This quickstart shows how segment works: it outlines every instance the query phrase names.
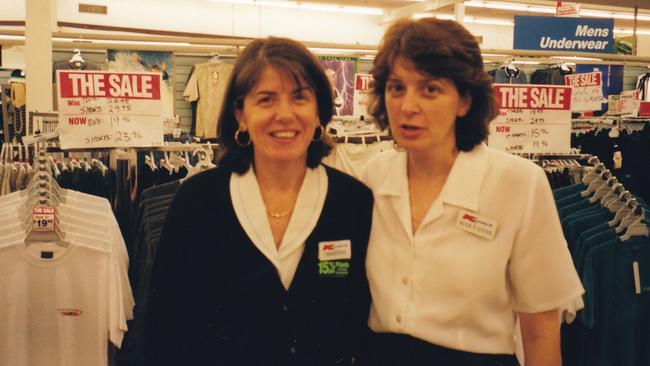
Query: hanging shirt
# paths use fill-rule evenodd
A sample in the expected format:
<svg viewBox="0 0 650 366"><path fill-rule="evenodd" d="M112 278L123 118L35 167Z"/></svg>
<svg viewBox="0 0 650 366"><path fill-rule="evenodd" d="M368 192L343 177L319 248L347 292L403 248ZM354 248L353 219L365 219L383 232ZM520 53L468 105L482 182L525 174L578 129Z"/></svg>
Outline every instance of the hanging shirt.
<svg viewBox="0 0 650 366"><path fill-rule="evenodd" d="M66 249L55 244L43 243L26 245L20 242L0 247L0 329L0 364L22 366L72 366L107 365L108 341L119 347L127 324L120 320L119 313L121 308L119 283L114 259L109 252L93 249L70 242Z"/></svg>
<svg viewBox="0 0 650 366"><path fill-rule="evenodd" d="M543 170L530 161L491 149L481 143L469 152L459 152L442 190L429 209L418 230L412 233L407 172L407 152L389 151L381 154L369 163L363 176L366 183L373 191L375 199L372 228L366 264L373 302L369 322L370 328L376 332L390 332L407 334L437 345L467 352L515 354L514 331L517 312L534 313L563 308L578 303L583 290L567 249L550 188Z"/></svg>
<svg viewBox="0 0 650 366"><path fill-rule="evenodd" d="M196 116L196 136L208 138L216 138L218 129L217 122L219 117L229 78L233 67L229 64L208 62L195 65L192 73L184 91L183 95L188 102L198 101Z"/></svg>

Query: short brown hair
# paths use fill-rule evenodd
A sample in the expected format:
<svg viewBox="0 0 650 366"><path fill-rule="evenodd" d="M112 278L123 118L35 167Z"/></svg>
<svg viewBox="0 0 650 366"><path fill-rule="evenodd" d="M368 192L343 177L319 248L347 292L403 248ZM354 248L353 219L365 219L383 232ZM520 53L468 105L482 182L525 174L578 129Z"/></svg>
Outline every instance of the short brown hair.
<svg viewBox="0 0 650 366"><path fill-rule="evenodd" d="M299 85L302 78L315 93L320 123L324 129L333 116L334 110L332 90L328 79L321 64L305 46L298 42L287 38L269 37L265 39L257 39L248 44L238 58L235 64L229 80L222 110L218 122L220 139L226 150L218 165L238 173L243 173L248 170L253 159L253 144L245 147L238 145L234 136L239 127L234 112L243 108L244 98L249 91L254 87L265 68L272 67L281 73L285 73L289 76ZM331 146L324 135L322 140L313 142L309 145L307 155L307 166L313 168L319 165L323 157L327 156L331 150Z"/></svg>
<svg viewBox="0 0 650 366"><path fill-rule="evenodd" d="M374 62L372 72L375 82L369 111L375 118L382 129L389 127L385 101L385 93L386 83L396 58L403 57L413 62L417 70L433 77L447 78L452 80L461 95L470 94L472 102L470 109L464 117L458 117L455 125L456 145L460 151L469 151L488 137L488 124L498 113L497 99L493 90L491 77L485 72L479 46L474 37L462 26L454 21L431 18L425 18L418 20L404 19L398 21L389 28L385 34Z"/></svg>

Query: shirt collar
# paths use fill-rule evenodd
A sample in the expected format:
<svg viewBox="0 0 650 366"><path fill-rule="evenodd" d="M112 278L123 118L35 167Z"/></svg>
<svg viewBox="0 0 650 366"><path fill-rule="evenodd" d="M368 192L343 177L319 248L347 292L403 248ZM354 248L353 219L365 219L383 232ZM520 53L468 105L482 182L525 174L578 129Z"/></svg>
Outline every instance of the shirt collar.
<svg viewBox="0 0 650 366"><path fill-rule="evenodd" d="M440 194L440 200L445 203L478 212L480 189L487 169L489 156L487 146L483 143L478 145L468 152L461 151L456 158L443 189ZM393 196L400 196L408 193L407 168L407 152L400 152L392 156L391 167L378 187L376 193L380 195Z"/></svg>
<svg viewBox="0 0 650 366"><path fill-rule="evenodd" d="M299 191L298 196L280 247L276 249L257 179L252 167L242 175L232 174L230 185L232 202L238 219L243 228L251 240L269 260L278 266L280 261L302 246L315 227L322 210L328 188L327 174L323 166L319 165L316 169L308 169Z"/></svg>
<svg viewBox="0 0 650 366"><path fill-rule="evenodd" d="M446 182L440 195L441 200L445 203L452 205L461 207L473 211L478 211L481 186L488 166L489 153L485 144L481 143L468 152L460 151L453 165Z"/></svg>

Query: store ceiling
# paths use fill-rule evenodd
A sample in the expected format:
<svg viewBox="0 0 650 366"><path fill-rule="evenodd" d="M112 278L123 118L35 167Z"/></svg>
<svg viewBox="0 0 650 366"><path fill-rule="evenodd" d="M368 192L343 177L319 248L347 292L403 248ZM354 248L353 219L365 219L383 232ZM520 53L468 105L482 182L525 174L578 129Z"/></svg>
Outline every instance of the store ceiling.
<svg viewBox="0 0 650 366"><path fill-rule="evenodd" d="M388 10L423 1L424 0L350 0L346 1L334 0L301 0L301 2L324 3L334 4L348 6L354 6L375 7ZM650 10L650 0L591 0L587 1L576 1L584 5L592 4L593 5L623 7L632 9L637 6L641 9L645 9ZM503 0L507 2L525 4L532 3L536 4L545 3L549 5L554 5L556 1L513 1Z"/></svg>
<svg viewBox="0 0 650 366"><path fill-rule="evenodd" d="M616 11L623 11L633 13L635 5L639 7L639 13L650 14L650 0L590 0L579 2L583 8ZM301 2L323 3L334 4L344 6L351 6L374 7L386 10L392 10L409 5L418 3L425 0L350 0L346 1L334 0L301 0ZM538 13L525 13L507 10L493 9L470 7L466 7L465 12L467 16L471 16L479 18L502 19L507 19L512 20L514 15L545 15ZM523 5L538 5L555 6L556 1L544 0L514 1L510 0L492 0ZM630 20L615 19L615 27L632 29L634 21ZM453 5L449 5L438 10L437 13L449 14L453 14ZM638 21L638 27L650 28L650 21Z"/></svg>

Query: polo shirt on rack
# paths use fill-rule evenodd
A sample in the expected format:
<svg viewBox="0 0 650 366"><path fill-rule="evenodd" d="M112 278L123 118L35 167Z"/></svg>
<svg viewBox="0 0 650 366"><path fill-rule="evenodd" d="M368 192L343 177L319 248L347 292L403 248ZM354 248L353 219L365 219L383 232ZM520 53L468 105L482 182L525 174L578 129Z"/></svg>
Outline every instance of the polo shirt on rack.
<svg viewBox="0 0 650 366"><path fill-rule="evenodd" d="M586 355L588 365L603 366L615 365L626 366L648 365L650 361L650 270L650 239L646 237L635 237L623 242L618 238L603 244L589 251L585 258L583 279L587 292L585 296L585 308L580 317L586 327L592 330ZM633 266L635 261L639 269L636 284Z"/></svg>
<svg viewBox="0 0 650 366"><path fill-rule="evenodd" d="M407 174L407 152L387 151L369 162L363 175L365 183L373 190L375 201L371 234L366 264L373 303L368 325L376 332L388 332L408 334L434 344L467 352L513 354L515 350L514 331L517 312L534 313L575 306L584 291L574 268L563 236L549 184L543 170L530 161L500 152L481 144L469 152L459 152L442 190L430 208L416 233L412 233ZM482 223L492 221L497 225L494 239L487 239L464 230L461 225L473 221L478 228L488 228Z"/></svg>

